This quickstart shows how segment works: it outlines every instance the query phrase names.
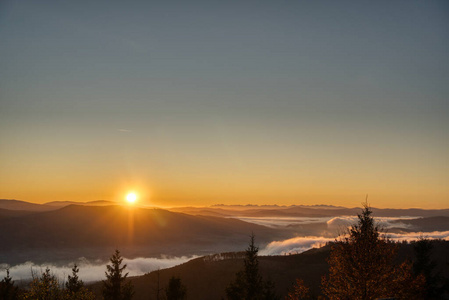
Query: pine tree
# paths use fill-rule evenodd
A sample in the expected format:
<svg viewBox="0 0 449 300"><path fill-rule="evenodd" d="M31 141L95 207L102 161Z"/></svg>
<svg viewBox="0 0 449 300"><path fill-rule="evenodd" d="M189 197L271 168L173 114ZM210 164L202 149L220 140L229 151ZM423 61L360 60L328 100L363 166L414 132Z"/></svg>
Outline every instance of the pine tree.
<svg viewBox="0 0 449 300"><path fill-rule="evenodd" d="M79 269L76 264L75 264L73 268L72 269L72 276L68 275L68 280L66 283L66 288L68 292L76 294L78 292L82 289L84 285L82 280L79 279L78 275Z"/></svg>
<svg viewBox="0 0 449 300"><path fill-rule="evenodd" d="M244 269L237 273L235 281L230 284L226 289L227 298L230 300L250 300L273 299L277 298L274 292L274 285L271 281L264 282L259 272L258 248L255 244L255 237L253 233L250 237L250 242L248 247L245 252Z"/></svg>
<svg viewBox="0 0 449 300"><path fill-rule="evenodd" d="M362 214L358 215L358 222L349 229L347 235L334 243L328 260L329 266L329 276L323 278L322 285L324 294L331 299L371 299L387 297L395 297L399 299L410 299L419 298L423 283L423 278L414 278L411 271L411 266L408 261L396 266L395 261L397 250L397 245L389 240L385 235L380 235L380 228L375 224L370 207L366 203Z"/></svg>
<svg viewBox="0 0 449 300"><path fill-rule="evenodd" d="M433 246L432 242L428 239L421 238L413 244L416 259L413 265L413 271L416 276L421 275L425 277L425 282L424 295L426 299L441 299L447 287L441 274L436 270L437 264L431 257Z"/></svg>
<svg viewBox="0 0 449 300"><path fill-rule="evenodd" d="M9 275L9 269L6 269L7 274L5 278L1 281L0 282L0 299L9 300L14 300L18 299L18 293L19 295L18 289L19 288L14 285L14 281L12 281L12 279Z"/></svg>
<svg viewBox="0 0 449 300"><path fill-rule="evenodd" d="M76 264L75 264L73 268L72 269L72 276L68 275L68 280L65 285L66 287L65 293L65 297L63 297L67 300L90 300L95 298L92 292L91 292L84 287L84 285L83 281L79 279L78 275L79 269Z"/></svg>
<svg viewBox="0 0 449 300"><path fill-rule="evenodd" d="M133 293L134 295L133 288L130 281L126 282L128 273L124 274L123 273L127 266L126 264L122 266L123 259L120 254L120 253L117 249L110 259L111 265L107 265L107 271L105 274L107 279L103 283L103 296L105 300L127 300L132 299Z"/></svg>
<svg viewBox="0 0 449 300"><path fill-rule="evenodd" d="M186 287L182 284L181 279L178 277L170 277L168 285L166 289L166 299L169 300L181 300L185 299L187 291Z"/></svg>

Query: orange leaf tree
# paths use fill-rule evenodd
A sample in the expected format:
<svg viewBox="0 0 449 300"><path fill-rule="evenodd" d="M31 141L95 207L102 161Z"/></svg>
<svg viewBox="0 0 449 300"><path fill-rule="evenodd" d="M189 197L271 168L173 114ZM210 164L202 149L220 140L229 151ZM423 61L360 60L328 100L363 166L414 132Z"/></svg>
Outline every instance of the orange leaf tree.
<svg viewBox="0 0 449 300"><path fill-rule="evenodd" d="M410 263L406 262L399 265L395 264L396 255L398 246L383 234L381 236L379 227L371 216L372 212L366 203L364 209L358 216L358 223L350 227L346 235L342 237L333 245L329 259L329 275L322 278L322 288L325 295L330 299L371 299L393 297L400 299L420 299L423 283L423 277L413 278Z"/></svg>

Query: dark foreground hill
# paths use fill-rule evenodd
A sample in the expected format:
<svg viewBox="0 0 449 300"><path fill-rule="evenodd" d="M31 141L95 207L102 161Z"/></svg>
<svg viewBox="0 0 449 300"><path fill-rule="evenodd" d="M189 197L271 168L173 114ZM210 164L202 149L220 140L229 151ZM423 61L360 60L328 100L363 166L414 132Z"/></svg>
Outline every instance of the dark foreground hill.
<svg viewBox="0 0 449 300"><path fill-rule="evenodd" d="M156 299L156 293L159 279L160 288L166 287L171 276L181 277L182 282L187 288L187 299L203 300L216 299L225 299L225 290L229 283L234 280L236 272L242 269L244 252L211 255L195 259L181 265L171 268L152 272L145 275L131 278L135 291L134 300L147 300ZM310 250L300 254L284 256L259 256L259 263L260 271L264 279L269 279L274 282L278 296L284 299L296 278L302 278L311 290L311 294L316 296L320 294L321 277L328 273L327 259L330 253L330 245ZM431 259L435 261L437 270L445 277L449 279L449 271L447 257L449 250L449 241L432 241L433 247ZM401 243L398 254L398 263L407 260L413 262L415 257L412 244ZM100 299L102 283L90 285Z"/></svg>
<svg viewBox="0 0 449 300"><path fill-rule="evenodd" d="M268 243L274 239L286 237L289 232L279 231L234 219L203 216L195 216L158 209L150 209L115 206L80 206L72 205L57 210L24 214L13 212L9 215L3 210L0 216L0 234L2 241L0 245L0 263L7 263L12 264L32 260L36 262L41 261L72 260L80 257L107 258L117 247L131 256L146 256L165 254L172 255L205 254L214 253L222 251L234 251L243 247L252 231L256 234L261 243Z"/></svg>
<svg viewBox="0 0 449 300"><path fill-rule="evenodd" d="M225 289L235 277L236 272L242 269L243 263L244 252L237 253L227 253L208 256L198 258L181 265L171 268L152 272L142 276L132 278L132 282L134 286L135 290L134 300L140 300L157 299L156 294L159 276L160 287L165 289L171 276L177 276L181 278L182 282L187 288L187 299L203 300L216 299L225 299ZM270 279L275 283L278 294L283 296L287 294L296 277L303 277L305 282L313 288L314 292L318 292L319 288L315 283L320 281L321 276L327 272L327 267L326 258L329 256L329 246L318 249L313 249L298 255L280 256L259 256L260 271L264 279ZM101 294L102 283L97 283L91 286L100 300Z"/></svg>

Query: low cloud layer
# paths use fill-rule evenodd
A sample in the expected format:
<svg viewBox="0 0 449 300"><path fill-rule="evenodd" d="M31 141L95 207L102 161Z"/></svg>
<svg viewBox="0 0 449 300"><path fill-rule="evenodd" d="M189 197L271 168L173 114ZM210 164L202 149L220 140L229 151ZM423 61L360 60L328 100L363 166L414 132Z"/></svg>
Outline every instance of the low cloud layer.
<svg viewBox="0 0 449 300"><path fill-rule="evenodd" d="M377 225L378 225L382 228L388 229L389 228L399 228L408 229L413 227L409 224L398 222L394 222L398 220L411 219L415 219L418 217L375 217L374 219ZM354 216L338 216L340 217L335 217L331 219L326 222L329 230L343 230L358 222L358 217Z"/></svg>
<svg viewBox="0 0 449 300"><path fill-rule="evenodd" d="M246 222L253 223L258 225L262 225L267 227L276 228L283 227L291 225L310 224L315 223L324 223L328 221L330 217L232 217Z"/></svg>
<svg viewBox="0 0 449 300"><path fill-rule="evenodd" d="M306 237L297 237L281 241L274 241L270 243L263 249L261 249L260 254L263 255L278 255L295 254L303 252L313 248L318 248L329 242L335 241L335 238L329 238L318 236L308 236ZM423 237L429 239L438 239L449 240L449 231L435 231L433 232L415 232L399 234L386 234L390 239L396 241L401 241L405 240L409 241L413 241Z"/></svg>
<svg viewBox="0 0 449 300"><path fill-rule="evenodd" d="M332 231L345 229L358 222L358 216L338 216L334 217L232 217L247 222L274 228L279 228L294 225L326 223L328 227ZM402 219L415 219L419 217L409 217L405 216L403 217L375 217L375 221L383 228L411 228L411 225L395 221Z"/></svg>
<svg viewBox="0 0 449 300"><path fill-rule="evenodd" d="M330 238L311 236L306 237L298 237L289 239L282 241L275 241L270 243L263 249L260 252L261 255L277 255L294 254L303 252L308 250L312 248L318 248L325 245L327 242L334 241L334 238Z"/></svg>
<svg viewBox="0 0 449 300"><path fill-rule="evenodd" d="M47 267L50 269L52 274L62 281L67 280L67 276L72 274L72 270L73 264L61 266L62 265L46 264L38 265L31 262L26 262L26 263L12 266L0 265L0 278L6 277L6 268L9 267L10 275L14 280L27 280L32 278L32 271L39 276ZM184 263L192 259L196 258L196 256L184 257L141 258L129 259L124 258L123 263L127 265L126 271L129 272L129 276L138 276L159 269L157 268L163 269ZM99 281L105 279L106 263L93 262L82 258L77 262L77 264L80 270L78 275L84 282Z"/></svg>
<svg viewBox="0 0 449 300"><path fill-rule="evenodd" d="M399 234L389 233L388 236L391 239L397 241L401 241L406 240L408 241L417 240L421 238L432 239L440 239L444 240L449 241L449 231L434 231L432 232L414 232Z"/></svg>

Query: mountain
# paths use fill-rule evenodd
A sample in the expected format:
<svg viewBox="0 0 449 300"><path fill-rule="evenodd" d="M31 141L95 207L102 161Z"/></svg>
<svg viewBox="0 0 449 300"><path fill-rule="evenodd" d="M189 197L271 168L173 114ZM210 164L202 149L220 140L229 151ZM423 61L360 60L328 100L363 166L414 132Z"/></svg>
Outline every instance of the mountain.
<svg viewBox="0 0 449 300"><path fill-rule="evenodd" d="M224 216L229 217L233 216L246 217L325 217L348 216L354 216L360 213L361 208L346 208L342 207L321 205L307 206L257 206L253 205L249 206L236 206L216 205L209 207L184 207L170 208L171 211L181 212L196 215ZM377 217L427 217L444 216L449 217L449 209L432 210L418 209L386 209L372 208L373 214Z"/></svg>
<svg viewBox="0 0 449 300"><path fill-rule="evenodd" d="M41 211L39 212L45 211L54 210L55 208L49 205L39 204L32 203L18 200L4 199L0 199L0 209L14 210L29 211Z"/></svg>
<svg viewBox="0 0 449 300"><path fill-rule="evenodd" d="M0 263L11 263L29 260L44 261L48 259L75 259L81 257L105 258L113 249L118 248L124 250L132 256L142 255L147 256L164 254L171 255L205 254L223 251L235 251L246 244L248 236L253 232L257 235L261 243L267 243L277 238L281 239L289 236L290 232L271 229L266 227L229 218L221 218L205 216L195 216L158 209L151 209L116 206L88 206L70 205L56 210L30 214L22 214L0 218L0 235L2 239L0 246Z"/></svg>
<svg viewBox="0 0 449 300"><path fill-rule="evenodd" d="M400 219L391 222L396 223L401 223L405 224L410 225L410 228L402 229L402 230L411 232L416 231L426 232L439 231L449 231L449 217L443 216L438 216L436 217L432 217L412 219ZM425 233L422 234L425 236Z"/></svg>
<svg viewBox="0 0 449 300"><path fill-rule="evenodd" d="M187 300L192 299L198 300L225 299L225 290L229 283L235 279L235 274L243 268L244 252L219 254L201 257L171 268L152 272L144 275L131 278L135 292L134 300L156 299L158 276L160 281L160 288L165 288L172 276L180 277L182 282L187 288ZM297 278L302 278L306 285L310 287L311 294L316 297L320 294L321 278L327 274L329 266L326 260L329 256L331 247L328 245L323 247L309 250L300 254L283 256L259 256L259 264L260 272L264 279L270 279L275 285L278 296L283 300ZM434 240L433 244L431 259L435 262L437 271L441 271L440 275L449 278L449 271L447 267L447 253L449 253L449 241ZM413 262L415 258L412 244L406 244L400 243L397 263L407 260ZM101 294L102 283L97 283L90 286L99 297Z"/></svg>
<svg viewBox="0 0 449 300"><path fill-rule="evenodd" d="M16 210L12 210L4 209L0 208L0 219L3 218L15 217L28 215L34 213L36 213L31 211Z"/></svg>
<svg viewBox="0 0 449 300"><path fill-rule="evenodd" d="M63 207L71 205L79 205L96 206L100 206L117 205L117 203L113 201L103 200L96 200L94 201L85 202L65 201L54 201L45 203L44 205L46 205L60 208Z"/></svg>
<svg viewBox="0 0 449 300"><path fill-rule="evenodd" d="M187 299L203 300L216 299L225 299L225 290L231 281L235 279L235 274L243 268L244 251L239 253L225 253L206 256L195 259L181 265L159 271L160 288L165 288L172 276L180 277L183 283L187 288ZM326 259L329 255L330 246L317 249L313 249L297 255L281 256L259 256L259 266L261 274L265 280L269 279L275 283L278 295L285 296L297 277L301 277L312 288L313 292L318 293L321 276L327 273L328 267ZM148 274L131 278L135 292L133 300L156 299L156 294L158 278L158 272L154 271ZM97 283L90 286L100 298L102 283ZM160 294L164 294L164 289Z"/></svg>
<svg viewBox="0 0 449 300"><path fill-rule="evenodd" d="M86 202L64 201L55 201L49 202L42 204L32 203L24 201L11 199L0 199L0 209L23 211L40 212L55 210L66 206L73 205L99 206L117 205L117 203L113 201L102 200L98 200Z"/></svg>

